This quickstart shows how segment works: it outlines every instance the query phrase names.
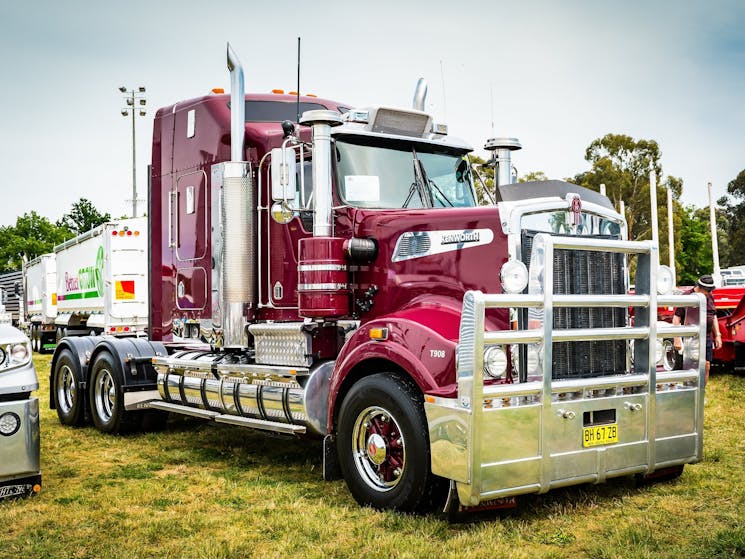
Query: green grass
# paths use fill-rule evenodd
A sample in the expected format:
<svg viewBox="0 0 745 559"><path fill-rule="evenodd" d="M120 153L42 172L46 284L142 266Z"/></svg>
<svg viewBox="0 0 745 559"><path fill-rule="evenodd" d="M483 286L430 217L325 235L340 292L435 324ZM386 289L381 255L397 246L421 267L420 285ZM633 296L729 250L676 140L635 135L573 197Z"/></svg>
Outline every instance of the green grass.
<svg viewBox="0 0 745 559"><path fill-rule="evenodd" d="M745 377L714 372L707 394L704 462L688 466L679 480L638 488L626 477L600 486L581 486L523 498L517 513L451 525L440 515L418 516L376 511L357 506L342 481L324 482L321 478L320 442L277 438L250 431L176 418L164 432L117 437L105 436L90 428L64 429L48 406L49 355L34 358L41 382L43 490L39 496L28 500L0 502L0 558L272 558L276 557L391 558L545 558L642 559L665 558L717 559L745 557Z"/></svg>

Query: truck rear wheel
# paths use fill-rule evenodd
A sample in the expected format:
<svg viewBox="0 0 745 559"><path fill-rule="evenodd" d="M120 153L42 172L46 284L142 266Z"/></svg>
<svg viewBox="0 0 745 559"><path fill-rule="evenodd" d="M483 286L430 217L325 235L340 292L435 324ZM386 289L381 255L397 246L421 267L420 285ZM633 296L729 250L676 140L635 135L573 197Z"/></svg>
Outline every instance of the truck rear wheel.
<svg viewBox="0 0 745 559"><path fill-rule="evenodd" d="M79 364L69 349L65 349L60 354L55 363L54 376L54 396L56 411L61 424L71 426L79 426L85 423L85 408L84 403L85 395L80 388L81 375L78 369Z"/></svg>
<svg viewBox="0 0 745 559"><path fill-rule="evenodd" d="M91 417L96 428L102 432L114 434L128 433L140 427L141 420L141 412L127 412L124 408L124 401L122 387L122 375L121 368L109 352L104 352L98 354L93 364L88 390Z"/></svg>
<svg viewBox="0 0 745 559"><path fill-rule="evenodd" d="M406 511L425 511L440 503L444 496L447 485L445 480L433 475L430 470L429 442L426 420L418 390L394 374L382 373L367 377L357 382L345 397L340 410L338 425L338 448L341 471L350 491L360 505L383 509L394 509Z"/></svg>

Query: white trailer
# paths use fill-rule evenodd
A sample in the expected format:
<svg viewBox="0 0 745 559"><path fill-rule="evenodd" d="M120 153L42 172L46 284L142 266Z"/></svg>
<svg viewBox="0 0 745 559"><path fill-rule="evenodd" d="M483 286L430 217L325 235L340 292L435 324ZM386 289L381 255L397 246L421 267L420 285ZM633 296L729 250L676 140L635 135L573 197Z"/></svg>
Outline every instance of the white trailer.
<svg viewBox="0 0 745 559"><path fill-rule="evenodd" d="M41 352L47 349L54 349L55 343L55 320L57 316L56 267L56 259L54 253L40 255L26 264L23 271L25 310L26 322L24 326L28 331L34 351Z"/></svg>
<svg viewBox="0 0 745 559"><path fill-rule="evenodd" d="M54 248L57 261L57 340L66 335L92 335L97 334L126 335L144 334L147 326L148 308L147 218L134 218L108 222Z"/></svg>

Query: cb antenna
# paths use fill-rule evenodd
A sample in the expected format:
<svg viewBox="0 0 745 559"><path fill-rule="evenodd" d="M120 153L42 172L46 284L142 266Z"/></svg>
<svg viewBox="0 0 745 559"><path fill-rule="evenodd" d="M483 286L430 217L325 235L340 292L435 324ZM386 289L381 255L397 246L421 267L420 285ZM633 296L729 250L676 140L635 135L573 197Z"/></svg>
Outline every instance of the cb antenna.
<svg viewBox="0 0 745 559"><path fill-rule="evenodd" d="M298 37L297 42L297 77L296 100L296 121L299 125L300 113L300 53L301 39L302 38Z"/></svg>

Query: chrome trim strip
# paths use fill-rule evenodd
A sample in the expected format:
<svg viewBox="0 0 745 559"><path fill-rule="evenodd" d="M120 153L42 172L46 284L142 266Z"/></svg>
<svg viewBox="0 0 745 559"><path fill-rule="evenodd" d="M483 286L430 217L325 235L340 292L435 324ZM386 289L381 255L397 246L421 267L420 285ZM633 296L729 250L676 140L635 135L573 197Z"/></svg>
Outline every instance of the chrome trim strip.
<svg viewBox="0 0 745 559"><path fill-rule="evenodd" d="M308 284L298 284L297 292L316 291L328 291L343 290L348 288L348 284L344 283L310 283Z"/></svg>

